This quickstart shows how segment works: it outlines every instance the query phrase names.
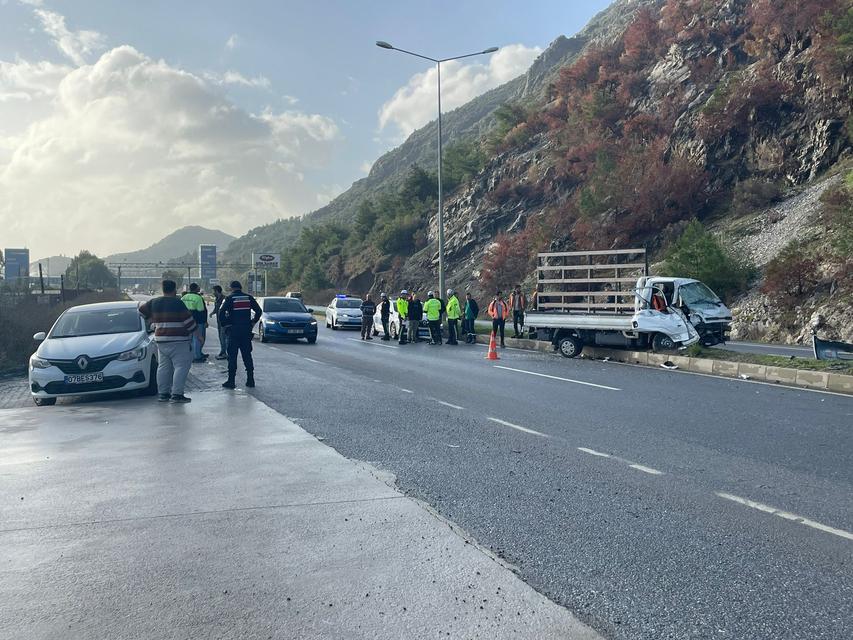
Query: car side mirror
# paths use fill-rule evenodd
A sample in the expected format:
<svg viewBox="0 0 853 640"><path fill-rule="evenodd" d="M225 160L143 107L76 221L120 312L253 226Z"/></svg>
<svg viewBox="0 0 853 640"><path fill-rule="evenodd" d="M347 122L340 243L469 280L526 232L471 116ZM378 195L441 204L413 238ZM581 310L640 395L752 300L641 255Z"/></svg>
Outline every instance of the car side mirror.
<svg viewBox="0 0 853 640"><path fill-rule="evenodd" d="M40 342L45 340L46 338L46 333L44 332L38 332L33 335L33 340Z"/></svg>

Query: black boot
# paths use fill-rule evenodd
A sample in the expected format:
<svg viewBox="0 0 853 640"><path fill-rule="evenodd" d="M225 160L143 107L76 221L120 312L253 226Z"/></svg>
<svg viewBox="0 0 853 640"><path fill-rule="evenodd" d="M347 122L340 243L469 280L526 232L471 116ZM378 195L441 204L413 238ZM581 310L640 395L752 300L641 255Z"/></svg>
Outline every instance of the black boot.
<svg viewBox="0 0 853 640"><path fill-rule="evenodd" d="M229 378L222 385L223 388L230 389L234 389L236 388L235 379L233 376L229 376Z"/></svg>
<svg viewBox="0 0 853 640"><path fill-rule="evenodd" d="M253 372L248 372L247 375L246 387L249 388L254 388L255 386L255 381L253 376Z"/></svg>

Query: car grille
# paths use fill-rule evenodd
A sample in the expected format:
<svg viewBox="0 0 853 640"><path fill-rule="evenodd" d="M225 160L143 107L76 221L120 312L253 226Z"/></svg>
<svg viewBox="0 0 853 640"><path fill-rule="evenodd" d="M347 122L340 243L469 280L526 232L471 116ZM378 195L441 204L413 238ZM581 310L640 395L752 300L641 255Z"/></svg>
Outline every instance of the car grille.
<svg viewBox="0 0 853 640"><path fill-rule="evenodd" d="M278 323L280 327L285 328L299 328L304 329L306 325L301 322L283 322Z"/></svg>
<svg viewBox="0 0 853 640"><path fill-rule="evenodd" d="M91 373L103 371L108 363L118 358L119 354L112 355L95 358L87 358L88 364L85 369L80 369L77 363L78 358L71 360L66 360L48 359L49 363L57 367L65 374L70 374Z"/></svg>
<svg viewBox="0 0 853 640"><path fill-rule="evenodd" d="M68 394L83 393L93 391L104 391L118 389L135 380L125 378L121 376L106 376L102 382L97 382L82 384L67 384L62 381L55 381L47 383L43 388L48 394Z"/></svg>

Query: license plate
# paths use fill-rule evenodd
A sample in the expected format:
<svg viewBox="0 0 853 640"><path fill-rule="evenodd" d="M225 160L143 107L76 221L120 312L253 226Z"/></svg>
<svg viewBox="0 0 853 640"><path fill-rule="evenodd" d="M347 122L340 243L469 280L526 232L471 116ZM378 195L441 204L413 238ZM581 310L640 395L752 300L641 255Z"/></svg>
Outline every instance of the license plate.
<svg viewBox="0 0 853 640"><path fill-rule="evenodd" d="M289 334L301 334L303 333L303 329L288 329L287 332Z"/></svg>
<svg viewBox="0 0 853 640"><path fill-rule="evenodd" d="M104 376L103 372L96 373L67 375L63 376L65 384L82 384L103 382Z"/></svg>

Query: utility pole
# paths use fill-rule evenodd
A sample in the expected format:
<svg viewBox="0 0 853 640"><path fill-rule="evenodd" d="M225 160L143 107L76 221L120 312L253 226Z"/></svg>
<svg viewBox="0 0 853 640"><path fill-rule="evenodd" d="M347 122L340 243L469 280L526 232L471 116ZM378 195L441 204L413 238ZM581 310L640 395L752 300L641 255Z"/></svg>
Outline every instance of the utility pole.
<svg viewBox="0 0 853 640"><path fill-rule="evenodd" d="M65 290L64 274L60 274L60 288L61 300L64 307L66 301Z"/></svg>
<svg viewBox="0 0 853 640"><path fill-rule="evenodd" d="M39 271L39 275L41 294L44 295L45 291L44 279L43 274L42 265L40 261L38 264Z"/></svg>
<svg viewBox="0 0 853 640"><path fill-rule="evenodd" d="M117 282L117 289L120 293L121 289L121 266L118 267Z"/></svg>

